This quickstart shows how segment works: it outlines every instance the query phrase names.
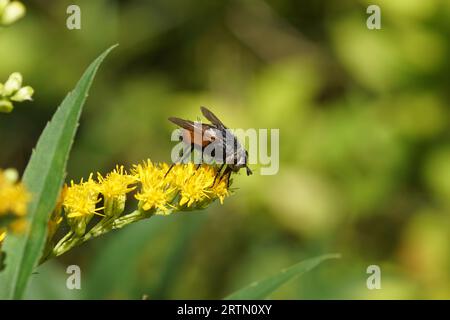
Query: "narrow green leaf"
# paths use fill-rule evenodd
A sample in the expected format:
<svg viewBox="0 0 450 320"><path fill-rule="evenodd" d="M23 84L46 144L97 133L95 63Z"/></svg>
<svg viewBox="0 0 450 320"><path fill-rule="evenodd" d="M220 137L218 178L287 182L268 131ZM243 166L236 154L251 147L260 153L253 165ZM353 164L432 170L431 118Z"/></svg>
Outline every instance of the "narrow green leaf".
<svg viewBox="0 0 450 320"><path fill-rule="evenodd" d="M49 215L55 206L60 189L64 181L67 160L74 138L83 106L97 70L102 61L113 48L111 47L98 57L86 70L73 91L68 94L42 133L25 171L23 181L33 197L28 209L28 215L30 226L29 230L26 234L17 236L9 234L5 241L3 249L6 253L6 268L0 275L0 299L20 299L23 295L30 277L42 253L46 235L46 228Z"/></svg>
<svg viewBox="0 0 450 320"><path fill-rule="evenodd" d="M327 254L315 258L309 259L283 270L276 274L260 281L255 282L244 288L237 291L225 298L225 300L238 300L261 299L265 299L273 292L288 281L297 276L299 276L311 270L326 260L331 259L340 258L340 254Z"/></svg>

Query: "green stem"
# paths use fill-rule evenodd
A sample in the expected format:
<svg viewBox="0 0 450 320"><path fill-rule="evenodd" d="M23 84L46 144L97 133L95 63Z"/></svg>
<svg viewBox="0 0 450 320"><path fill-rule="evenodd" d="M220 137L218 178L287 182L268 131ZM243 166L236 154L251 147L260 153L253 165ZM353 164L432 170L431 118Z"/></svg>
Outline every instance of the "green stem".
<svg viewBox="0 0 450 320"><path fill-rule="evenodd" d="M84 235L82 237L78 237L71 231L62 238L48 256L42 259L42 263L52 257L56 257L61 255L65 253L75 247L91 239L102 235L112 230L119 229L129 224L143 219L149 218L155 213L152 211L147 212L143 211L137 210L131 213L120 217L116 219L108 219L100 221L100 222Z"/></svg>

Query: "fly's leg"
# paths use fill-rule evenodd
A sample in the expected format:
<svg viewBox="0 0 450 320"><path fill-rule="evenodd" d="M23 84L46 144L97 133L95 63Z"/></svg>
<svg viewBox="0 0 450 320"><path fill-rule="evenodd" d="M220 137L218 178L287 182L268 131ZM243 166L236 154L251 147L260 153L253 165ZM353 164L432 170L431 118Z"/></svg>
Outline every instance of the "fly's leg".
<svg viewBox="0 0 450 320"><path fill-rule="evenodd" d="M166 173L164 177L166 177L171 170L174 166L177 163L181 163L185 160L186 160L189 155L190 157L192 150L193 152L193 145L190 145L187 149L182 152L184 152L182 156L176 161L172 163L170 167Z"/></svg>
<svg viewBox="0 0 450 320"><path fill-rule="evenodd" d="M164 177L165 178L169 173L175 164L176 163L172 163L171 165L165 174Z"/></svg>
<svg viewBox="0 0 450 320"><path fill-rule="evenodd" d="M229 187L230 183L230 179L232 171L230 167L228 166L227 166L224 171L221 177L220 181L222 181L223 178L228 179L226 180L227 182L227 190Z"/></svg>
<svg viewBox="0 0 450 320"><path fill-rule="evenodd" d="M225 163L222 163L220 167L216 174L212 185L214 185L218 177L219 177L222 170L225 165Z"/></svg>
<svg viewBox="0 0 450 320"><path fill-rule="evenodd" d="M232 173L230 170L227 175L227 188L228 190L230 186L231 174Z"/></svg>

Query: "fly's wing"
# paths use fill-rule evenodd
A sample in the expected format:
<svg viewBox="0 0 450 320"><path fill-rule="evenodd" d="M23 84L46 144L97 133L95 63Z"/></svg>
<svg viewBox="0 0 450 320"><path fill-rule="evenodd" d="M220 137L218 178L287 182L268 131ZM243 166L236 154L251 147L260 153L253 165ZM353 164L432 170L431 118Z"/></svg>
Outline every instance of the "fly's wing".
<svg viewBox="0 0 450 320"><path fill-rule="evenodd" d="M193 121L191 121L182 119L175 117L169 117L168 120L182 128L183 128L190 131L196 130L194 129L199 128L197 124L197 127Z"/></svg>
<svg viewBox="0 0 450 320"><path fill-rule="evenodd" d="M209 110L205 107L201 106L203 107L200 107L202 114L214 125L221 129L226 129L226 126L219 120L217 116L216 116Z"/></svg>
<svg viewBox="0 0 450 320"><path fill-rule="evenodd" d="M208 124L204 124L199 122L195 122L174 117L170 117L169 120L180 127L184 129L188 132L189 141L193 142L195 148L200 148L200 149L214 141L216 138L217 133L215 132L216 128L213 126ZM199 134L199 136L202 140L196 143L195 139L197 134Z"/></svg>
<svg viewBox="0 0 450 320"><path fill-rule="evenodd" d="M208 124L201 123L199 122L195 122L175 117L169 117L168 120L182 128L183 128L190 131L199 130L204 131L205 129L214 128L214 127Z"/></svg>

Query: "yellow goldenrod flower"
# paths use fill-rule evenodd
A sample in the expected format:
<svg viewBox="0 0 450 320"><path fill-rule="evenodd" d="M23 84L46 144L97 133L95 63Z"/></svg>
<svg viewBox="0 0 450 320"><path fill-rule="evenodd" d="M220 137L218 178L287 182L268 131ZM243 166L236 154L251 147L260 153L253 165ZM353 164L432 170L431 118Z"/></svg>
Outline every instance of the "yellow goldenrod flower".
<svg viewBox="0 0 450 320"><path fill-rule="evenodd" d="M21 183L16 183L17 177L17 173L14 169L9 169L4 171L0 169L0 215L13 214L17 216L24 216L26 213L28 203L30 199L30 196Z"/></svg>
<svg viewBox="0 0 450 320"><path fill-rule="evenodd" d="M74 232L79 236L83 235L89 222L95 214L104 215L98 212L104 208L97 208L97 203L101 201L98 199L99 191L98 185L92 178L92 174L90 174L88 181L84 182L82 178L81 183L75 184L73 180L65 192L65 196L63 202L63 206L67 219L68 223Z"/></svg>
<svg viewBox="0 0 450 320"><path fill-rule="evenodd" d="M26 213L28 202L30 198L26 192L22 184L16 184L18 185L13 185L5 187L0 190L0 213L13 213L19 216L24 216Z"/></svg>
<svg viewBox="0 0 450 320"><path fill-rule="evenodd" d="M117 217L122 214L125 208L126 194L134 190L137 186L131 186L137 182L136 176L128 175L123 166L116 166L116 169L109 173L104 177L99 173L97 173L97 177L99 185L99 192L103 195L104 205L104 212L107 217Z"/></svg>
<svg viewBox="0 0 450 320"><path fill-rule="evenodd" d="M26 229L27 223L25 218L27 207L31 197L22 183L18 183L18 174L16 170L12 169L2 170L0 168L0 227L0 245L5 238L8 230L18 233L22 232Z"/></svg>
<svg viewBox="0 0 450 320"><path fill-rule="evenodd" d="M186 164L178 164L174 166L168 175L171 179L171 183L180 191L180 198L179 205L190 207L197 203L201 207L207 204L216 198L218 198L222 204L225 197L229 195L228 186L228 180L223 177L219 178L217 170L214 166L206 165L199 166L192 163Z"/></svg>
<svg viewBox="0 0 450 320"><path fill-rule="evenodd" d="M141 185L141 189L135 196L140 202L140 206L143 210L148 211L154 208L165 214L169 213L172 207L171 203L175 195L176 188L170 185L169 179L166 180L165 175L169 167L162 165L155 165L149 160L134 167L134 171Z"/></svg>
<svg viewBox="0 0 450 320"><path fill-rule="evenodd" d="M217 182L216 182L212 188L213 190L213 194L218 197L221 204L223 204L225 197L229 196L228 183L229 182L225 179L221 179Z"/></svg>
<svg viewBox="0 0 450 320"><path fill-rule="evenodd" d="M180 187L180 194L181 198L179 203L181 207L186 204L189 207L195 203L199 203L208 198L213 198L210 196L213 191L211 188L213 184L215 176L215 171L210 167L201 166L194 173L190 175L185 177L185 182ZM188 175L192 169L190 168L187 171ZM188 164L189 167L193 166L193 164Z"/></svg>
<svg viewBox="0 0 450 320"><path fill-rule="evenodd" d="M113 198L119 196L124 195L134 190L136 186L129 186L137 182L137 178L132 175L128 175L126 171L124 171L124 166L117 166L112 172L107 174L105 178L99 173L97 173L99 186L99 190L102 195L107 198Z"/></svg>
<svg viewBox="0 0 450 320"><path fill-rule="evenodd" d="M67 188L63 202L63 206L65 210L66 214L68 218L83 217L90 217L96 214L100 214L97 212L103 208L97 208L96 206L100 199L98 199L99 191L99 187L97 183L92 179L92 173L86 182L81 181L79 184L75 184L73 180L71 181L71 185Z"/></svg>
<svg viewBox="0 0 450 320"><path fill-rule="evenodd" d="M171 183L179 189L183 187L186 183L189 178L190 178L195 174L196 170L196 166L192 163L187 163L189 164L175 164L167 176L168 179L170 179ZM165 169L165 170L169 168L168 165Z"/></svg>

